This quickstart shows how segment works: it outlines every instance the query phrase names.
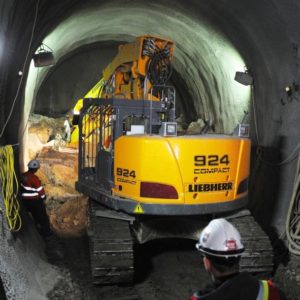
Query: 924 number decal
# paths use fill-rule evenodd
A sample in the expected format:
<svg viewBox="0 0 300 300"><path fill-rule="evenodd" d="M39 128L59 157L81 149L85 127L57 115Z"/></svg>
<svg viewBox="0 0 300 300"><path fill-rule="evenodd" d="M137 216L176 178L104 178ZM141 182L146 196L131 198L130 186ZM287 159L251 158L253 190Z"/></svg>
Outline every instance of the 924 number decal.
<svg viewBox="0 0 300 300"><path fill-rule="evenodd" d="M226 154L222 156L216 155L198 155L194 156L194 166L200 167L203 166L218 166L223 164L227 166L230 162L229 160L229 156Z"/></svg>
<svg viewBox="0 0 300 300"><path fill-rule="evenodd" d="M116 172L118 176L129 177L134 178L136 177L135 170L131 170L124 168L118 168L117 167Z"/></svg>

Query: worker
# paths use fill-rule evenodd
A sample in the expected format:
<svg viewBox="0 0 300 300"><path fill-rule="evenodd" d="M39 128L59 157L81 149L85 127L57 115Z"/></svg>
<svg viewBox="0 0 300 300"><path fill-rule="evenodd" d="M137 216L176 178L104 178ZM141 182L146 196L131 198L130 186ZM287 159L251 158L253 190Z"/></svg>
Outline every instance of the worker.
<svg viewBox="0 0 300 300"><path fill-rule="evenodd" d="M240 233L231 223L221 218L212 220L203 230L200 235L198 243L196 245L197 250L201 252L205 269L210 275L212 279L212 284L208 285L202 290L195 292L190 298L190 300L214 300L218 299L227 300L231 299L240 300L281 300L286 299L281 290L276 287L272 281L268 280L259 280L246 272L239 272L239 264L244 247L242 243Z"/></svg>
<svg viewBox="0 0 300 300"><path fill-rule="evenodd" d="M44 203L46 199L45 191L38 176L35 174L40 167L40 163L37 159L32 159L28 164L28 171L22 174L21 179L21 194L24 205L31 214L37 227L39 230L42 236L46 241L52 236L52 232L50 226L49 220Z"/></svg>
<svg viewBox="0 0 300 300"><path fill-rule="evenodd" d="M71 138L71 128L69 120L69 115L66 115L66 117L64 121L64 135L63 139L68 143L70 142Z"/></svg>

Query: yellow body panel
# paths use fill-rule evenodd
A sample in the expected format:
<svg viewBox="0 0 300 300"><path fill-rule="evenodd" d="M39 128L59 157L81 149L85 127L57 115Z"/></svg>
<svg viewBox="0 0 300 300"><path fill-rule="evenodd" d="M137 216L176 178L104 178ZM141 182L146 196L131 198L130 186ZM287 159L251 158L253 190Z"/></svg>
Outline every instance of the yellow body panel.
<svg viewBox="0 0 300 300"><path fill-rule="evenodd" d="M226 136L187 136L169 137L137 135L135 136L123 136L115 141L115 159L114 164L115 186L113 190L114 195L129 198L144 203L177 204L209 204L233 201L247 195L247 189L237 195L238 185L249 177L250 145L250 140ZM141 182L163 183L174 187L178 194L178 199L145 198L140 196L140 186Z"/></svg>
<svg viewBox="0 0 300 300"><path fill-rule="evenodd" d="M76 125L72 127L72 131L71 135L70 144L74 144L74 145L79 143L79 130L78 125Z"/></svg>

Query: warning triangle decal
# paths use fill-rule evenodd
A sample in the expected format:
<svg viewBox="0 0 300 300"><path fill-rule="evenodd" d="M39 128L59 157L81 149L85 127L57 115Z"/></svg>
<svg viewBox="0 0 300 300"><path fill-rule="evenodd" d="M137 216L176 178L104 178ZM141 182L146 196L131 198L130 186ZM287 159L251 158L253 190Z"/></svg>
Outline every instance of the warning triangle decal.
<svg viewBox="0 0 300 300"><path fill-rule="evenodd" d="M144 212L144 211L141 205L139 204L141 203L138 203L135 208L134 210L134 214L135 213L143 214Z"/></svg>

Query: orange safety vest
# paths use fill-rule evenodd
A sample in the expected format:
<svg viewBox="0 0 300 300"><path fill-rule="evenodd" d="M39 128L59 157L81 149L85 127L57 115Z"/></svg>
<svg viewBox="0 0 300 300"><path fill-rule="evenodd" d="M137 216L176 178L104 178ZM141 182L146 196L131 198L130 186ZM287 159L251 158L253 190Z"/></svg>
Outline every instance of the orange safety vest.
<svg viewBox="0 0 300 300"><path fill-rule="evenodd" d="M28 171L23 174L22 173L21 192L22 198L25 200L35 200L40 198L43 199L46 197L44 188L43 187L40 180L35 174L30 171Z"/></svg>

